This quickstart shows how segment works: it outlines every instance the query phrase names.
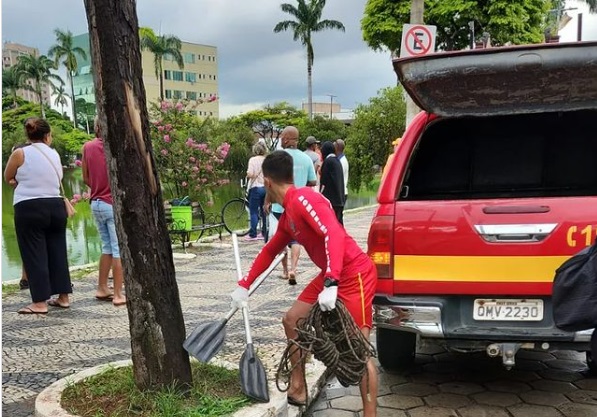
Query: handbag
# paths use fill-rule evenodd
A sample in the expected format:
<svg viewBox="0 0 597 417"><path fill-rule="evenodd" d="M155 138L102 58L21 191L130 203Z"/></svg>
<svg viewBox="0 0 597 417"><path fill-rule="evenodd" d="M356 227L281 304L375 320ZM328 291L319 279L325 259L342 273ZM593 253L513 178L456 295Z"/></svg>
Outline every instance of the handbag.
<svg viewBox="0 0 597 417"><path fill-rule="evenodd" d="M570 258L557 269L553 283L553 316L556 327L566 331L579 331L597 327L597 242Z"/></svg>
<svg viewBox="0 0 597 417"><path fill-rule="evenodd" d="M61 196L64 202L67 215L69 218L74 216L76 214L76 210L68 198L66 197L64 188L61 180L60 175L54 164L51 160L45 153L35 146L33 145L32 147L42 154L48 161L54 170L58 178L62 195Z"/></svg>

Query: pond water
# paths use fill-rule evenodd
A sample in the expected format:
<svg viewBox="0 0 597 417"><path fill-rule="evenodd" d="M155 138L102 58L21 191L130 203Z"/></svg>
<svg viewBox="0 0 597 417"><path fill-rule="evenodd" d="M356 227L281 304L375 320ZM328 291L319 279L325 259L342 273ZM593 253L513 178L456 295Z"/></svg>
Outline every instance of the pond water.
<svg viewBox="0 0 597 417"><path fill-rule="evenodd" d="M67 221L67 246L70 266L81 265L96 262L101 254L101 243L91 212L89 204L85 202L81 202L76 205L77 214ZM13 217L14 213L12 202L13 196L13 189L3 183L2 188L2 281L12 280L20 278L21 270L21 261L15 233ZM214 206L208 207L202 202L206 213L220 213L224 204L231 199L243 195L238 182L233 183L214 189ZM65 170L63 182L66 194L70 196L76 193L80 193L87 188L82 181L82 174L80 169ZM376 192L372 190L363 190L357 194L350 193L346 209L354 208L376 203Z"/></svg>

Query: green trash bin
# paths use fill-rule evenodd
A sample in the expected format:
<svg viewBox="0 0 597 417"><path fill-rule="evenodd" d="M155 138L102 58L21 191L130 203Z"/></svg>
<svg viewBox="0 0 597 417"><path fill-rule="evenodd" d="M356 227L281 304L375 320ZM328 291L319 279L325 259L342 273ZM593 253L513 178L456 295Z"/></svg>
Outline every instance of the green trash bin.
<svg viewBox="0 0 597 417"><path fill-rule="evenodd" d="M188 231L192 230L192 206L171 206L172 222L172 230Z"/></svg>

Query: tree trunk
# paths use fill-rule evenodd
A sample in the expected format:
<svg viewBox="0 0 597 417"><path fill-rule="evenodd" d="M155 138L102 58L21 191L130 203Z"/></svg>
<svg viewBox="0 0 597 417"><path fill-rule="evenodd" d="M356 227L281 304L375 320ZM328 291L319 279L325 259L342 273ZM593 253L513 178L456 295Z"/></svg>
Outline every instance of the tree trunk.
<svg viewBox="0 0 597 417"><path fill-rule="evenodd" d="M71 89L71 97L73 116L73 127L76 128L76 109L75 98L74 89L73 76L71 71L68 72L68 73Z"/></svg>
<svg viewBox="0 0 597 417"><path fill-rule="evenodd" d="M101 129L104 134L106 156L109 169L117 233L120 244L127 296L128 313L130 325L133 371L136 384L140 389L153 389L173 384L186 388L192 379L189 358L182 345L186 335L175 274L171 245L166 224L162 197L149 134L149 123L142 75L136 7L135 0L84 0L89 28L96 99Z"/></svg>
<svg viewBox="0 0 597 417"><path fill-rule="evenodd" d="M163 73L161 61L160 60L159 69L159 77L160 95L160 101L164 101L164 97L163 78Z"/></svg>
<svg viewBox="0 0 597 417"><path fill-rule="evenodd" d="M308 73L308 106L309 120L313 120L313 114L312 87L312 63L310 58L308 57L307 62L308 60L308 69L307 67Z"/></svg>
<svg viewBox="0 0 597 417"><path fill-rule="evenodd" d="M38 94L38 98L40 103L40 108L41 118L44 119L45 119L45 110L43 106L43 100L41 90L40 91Z"/></svg>

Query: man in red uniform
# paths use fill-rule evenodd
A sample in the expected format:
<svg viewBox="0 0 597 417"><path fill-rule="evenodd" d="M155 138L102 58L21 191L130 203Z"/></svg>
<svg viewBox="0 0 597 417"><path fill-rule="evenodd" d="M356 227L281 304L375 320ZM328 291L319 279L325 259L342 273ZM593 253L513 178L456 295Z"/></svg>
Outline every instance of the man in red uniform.
<svg viewBox="0 0 597 417"><path fill-rule="evenodd" d="M104 144L99 127L98 119L96 117L95 125L96 138L86 143L83 147L82 154L82 164L83 180L90 188L90 203L92 211L100 236L102 244L102 253L99 264L99 276L96 297L99 300L111 301L115 307L126 305L126 298L123 293L123 273L118 240L115 227L111 191L109 183L108 171L104 151ZM114 290L113 295L108 289L108 276L111 268L114 279Z"/></svg>
<svg viewBox="0 0 597 417"><path fill-rule="evenodd" d="M374 264L349 235L338 221L328 200L308 187L295 188L293 184L293 159L287 152L275 151L266 157L262 165L265 187L271 201L282 205L284 209L275 235L263 248L253 263L249 272L239 283L239 287L231 294L233 305L239 307L248 302L248 289L253 282L271 263L277 254L281 252L290 241L295 240L304 247L311 259L322 270L306 287L282 319L287 339L297 338L296 324L299 319L307 316L313 304L317 301L324 312L335 308L337 297L343 302L363 334L368 338L372 324L372 302L376 286L377 275ZM365 417L374 417L376 413L377 381L375 365L370 359L367 372L360 385ZM303 384L302 370L298 366L292 373L287 402L294 405L303 405L306 401L306 388ZM295 364L300 353L290 359Z"/></svg>

